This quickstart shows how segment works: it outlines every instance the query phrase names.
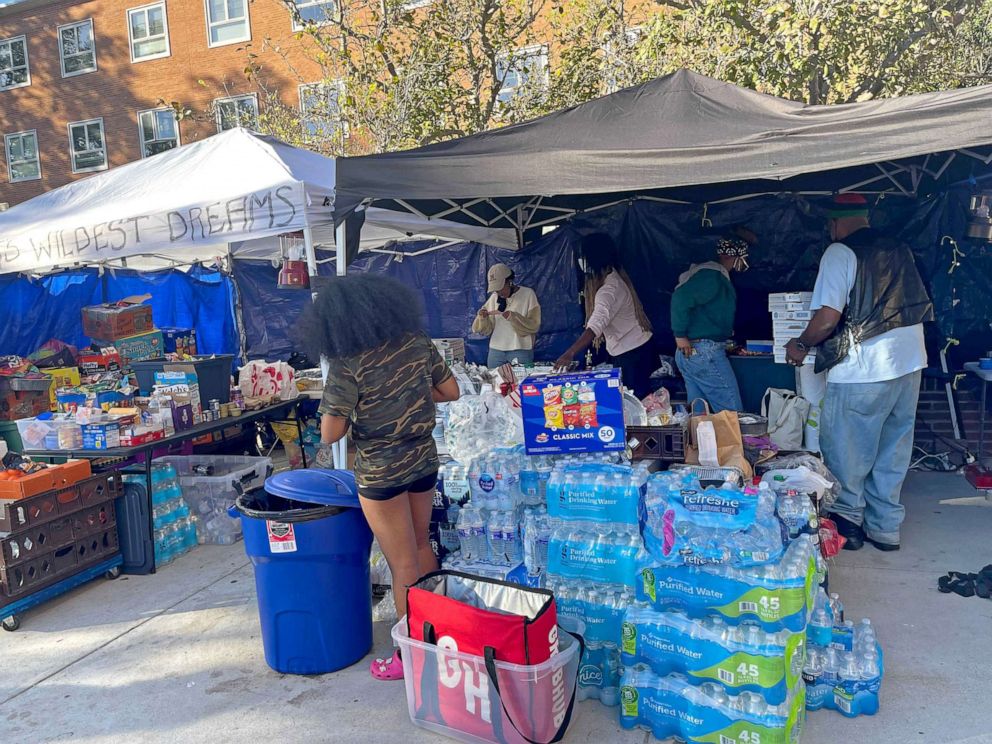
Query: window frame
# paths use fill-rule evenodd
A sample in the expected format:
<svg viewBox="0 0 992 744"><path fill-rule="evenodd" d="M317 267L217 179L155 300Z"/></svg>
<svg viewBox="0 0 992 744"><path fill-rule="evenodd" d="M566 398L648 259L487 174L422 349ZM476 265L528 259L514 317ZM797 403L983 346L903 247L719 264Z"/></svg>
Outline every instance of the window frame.
<svg viewBox="0 0 992 744"><path fill-rule="evenodd" d="M350 134L348 125L341 113L341 108L340 97L346 94L345 80L341 77L333 80L324 80L308 83L302 83L298 85L298 93L301 123L305 128L307 125L306 112L304 109L304 89L319 86L326 88L332 87L337 88L338 96L338 118L331 120L337 127L335 134L335 139L339 138L342 142L349 138ZM305 132L304 137L310 136L309 132Z"/></svg>
<svg viewBox="0 0 992 744"><path fill-rule="evenodd" d="M503 106L508 106L520 85L515 86L509 90L509 97L503 98L506 87L506 77L509 72L514 71L511 66L512 61L516 58L526 58L539 57L543 58L542 72L545 86L550 82L550 48L548 44L534 44L518 48L506 55L507 60L503 63L506 67L506 71L503 75L501 86L497 94L497 103ZM497 55L497 71L500 64L500 57L505 55ZM521 71L517 70L515 72L519 75Z"/></svg>
<svg viewBox="0 0 992 744"><path fill-rule="evenodd" d="M103 171L109 169L109 151L106 140L106 132L103 117L96 117L91 119L69 122L67 124L67 134L70 147L70 164L72 169L72 173L78 174ZM103 150L104 160L102 165L82 168L77 168L76 163L76 154L72 134L72 128L75 126L85 126L99 122L101 132L103 139Z"/></svg>
<svg viewBox="0 0 992 744"><path fill-rule="evenodd" d="M26 182L42 179L42 171L40 155L40 149L38 145L37 129L8 133L4 135L4 156L7 164L8 180L10 184ZM30 135L34 137L35 147L35 160L37 164L38 175L30 178L15 178L13 174L12 165L12 160L10 154L10 143L13 138L18 137L22 138L26 135Z"/></svg>
<svg viewBox="0 0 992 744"><path fill-rule="evenodd" d="M163 153L158 153L146 154L145 150L146 142L144 139L144 133L141 120L142 115L148 113L154 113L162 111L169 111L173 116L175 121L176 143L170 150L178 149L182 145L181 138L181 129L179 120L175 115L175 110L167 106L160 106L155 108L140 110L136 113L136 118L139 136L139 147L141 154L141 159L145 159ZM163 141L162 137L150 140L152 142ZM157 130L157 119L155 119L155 127Z"/></svg>
<svg viewBox="0 0 992 744"><path fill-rule="evenodd" d="M223 102L234 102L236 106L238 100L245 99L251 99L254 103L256 125L259 115L259 106L257 93L249 93L245 94L238 94L219 97L214 99L213 104L215 115L215 120L217 127L217 133L230 130L221 128L221 114L218 105ZM238 126L244 126L241 122L239 116Z"/></svg>
<svg viewBox="0 0 992 744"><path fill-rule="evenodd" d="M341 4L342 0L294 0L294 4L297 10L300 10L301 6L306 7L332 4L335 13L339 14L341 10ZM297 32L304 30L306 26L297 23L295 15L290 11L292 31ZM321 22L313 22L318 28L330 25L334 21L326 20Z"/></svg>
<svg viewBox="0 0 992 744"><path fill-rule="evenodd" d="M249 0L239 0L243 5L245 13L244 18L245 36L230 40L213 42L212 31L213 27L219 25L232 22L230 18L220 21L212 21L210 13L210 0L204 0L204 7L206 28L208 47L213 48L250 41L252 37L250 14L250 4ZM226 0L225 1L225 13L227 9Z"/></svg>
<svg viewBox="0 0 992 744"><path fill-rule="evenodd" d="M97 48L94 22L92 16L90 18L59 25L56 30L59 50L60 66L61 74L62 78L69 78L81 75L93 73L98 71ZM86 25L87 23L90 28L90 32L93 46L92 50L93 60L93 64L92 68L70 72L66 72L66 60L62 37L62 30ZM78 52L73 56L78 56Z"/></svg>
<svg viewBox="0 0 992 744"><path fill-rule="evenodd" d="M27 77L25 82L6 86L0 84L0 92L4 91L13 90L24 87L29 87L31 84L31 77L29 51L26 34L0 39L0 46L7 44L11 44L18 41L22 43L24 48L25 70Z"/></svg>
<svg viewBox="0 0 992 744"><path fill-rule="evenodd" d="M171 47L167 6L166 0L159 0L158 2L154 2L132 8L125 9L128 34L130 60L132 64L166 58L171 56ZM151 8L161 6L163 13L163 33L165 44L165 52L139 57L135 57L135 40L131 23L132 14L140 11L145 13L147 24L147 13ZM136 41L146 41L154 37L149 36Z"/></svg>

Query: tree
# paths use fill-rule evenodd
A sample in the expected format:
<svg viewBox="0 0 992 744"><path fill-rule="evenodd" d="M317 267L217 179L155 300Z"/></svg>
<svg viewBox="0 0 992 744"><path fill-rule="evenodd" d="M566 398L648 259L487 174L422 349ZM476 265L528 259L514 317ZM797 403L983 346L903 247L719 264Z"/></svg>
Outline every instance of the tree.
<svg viewBox="0 0 992 744"><path fill-rule="evenodd" d="M527 58L515 57L516 52L540 41L534 25L544 9L547 0L436 0L426 5L405 0L357 0L340 4L340 10L320 22L304 17L294 0L282 0L302 28L298 37L310 40L326 80L345 80L341 108L357 138L351 149L379 151L412 146L480 131L504 123L510 123L531 112L532 91L545 87L538 51ZM515 82L515 96L506 95L504 84Z"/></svg>
<svg viewBox="0 0 992 744"><path fill-rule="evenodd" d="M311 5L302 13L295 0L270 0L287 6L301 28L297 36L335 94L312 105L308 116L332 123L308 135L296 109L281 102L277 91L266 85L260 57L250 50L246 71L263 92L259 127L281 138L332 154L374 152L401 149L483 131L537 116L684 68L773 95L816 104L837 103L992 82L992 0L658 0L633 3L618 0L413 0L352 0L338 4L330 17L314 19ZM269 39L262 46L280 53Z"/></svg>

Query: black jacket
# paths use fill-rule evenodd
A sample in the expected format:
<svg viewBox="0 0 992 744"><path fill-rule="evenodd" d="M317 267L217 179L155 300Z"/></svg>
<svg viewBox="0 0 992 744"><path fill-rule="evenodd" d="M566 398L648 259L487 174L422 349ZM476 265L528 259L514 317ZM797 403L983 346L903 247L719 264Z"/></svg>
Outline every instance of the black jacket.
<svg viewBox="0 0 992 744"><path fill-rule="evenodd" d="M828 370L845 359L852 345L871 339L891 330L934 320L933 306L918 270L912 253L906 245L871 228L863 228L850 235L843 241L857 256L856 278L841 320L831 337L818 346L815 367L816 373Z"/></svg>

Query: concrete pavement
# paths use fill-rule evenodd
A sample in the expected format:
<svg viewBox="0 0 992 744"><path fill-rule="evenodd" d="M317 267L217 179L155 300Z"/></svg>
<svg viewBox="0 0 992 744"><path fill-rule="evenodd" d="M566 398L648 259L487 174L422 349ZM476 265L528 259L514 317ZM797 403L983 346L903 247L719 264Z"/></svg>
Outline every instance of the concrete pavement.
<svg viewBox="0 0 992 744"><path fill-rule="evenodd" d="M337 674L307 678L274 673L262 658L252 573L241 544L225 547L201 546L153 576L98 580L25 615L20 631L0 634L0 742L224 742L241 740L295 742L434 742L442 739L409 724L403 684L376 683L367 674L367 660ZM882 708L878 716L851 720L826 710L810 714L803 742L975 742L992 740L985 676L992 665L992 601L938 594L935 579L948 570L974 571L991 562L992 506L979 499L959 475L912 474L904 495L908 513L900 553L883 554L870 547L838 557L831 568L832 589L839 592L851 618L872 617L885 650L886 676L882 690ZM567 742L647 742L647 733L620 731L615 710L588 701L579 705ZM377 623L375 649L381 655L388 647L388 627Z"/></svg>

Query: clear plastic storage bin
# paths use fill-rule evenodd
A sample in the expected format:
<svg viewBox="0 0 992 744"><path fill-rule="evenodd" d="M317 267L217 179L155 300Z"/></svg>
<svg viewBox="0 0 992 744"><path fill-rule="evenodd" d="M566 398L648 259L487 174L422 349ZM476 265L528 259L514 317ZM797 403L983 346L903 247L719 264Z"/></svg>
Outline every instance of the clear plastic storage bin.
<svg viewBox="0 0 992 744"><path fill-rule="evenodd" d="M239 493L263 486L266 478L273 468L271 458L221 455L194 455L190 456L171 456L159 458L154 462L172 465L176 470L184 498L197 522L197 536L199 544L231 544L241 537L241 520L229 516L228 509L235 501Z"/></svg>
<svg viewBox="0 0 992 744"><path fill-rule="evenodd" d="M66 450L81 449L83 445L82 430L80 425L68 415L62 414L52 414L42 419L34 418L20 419L15 422L24 449L55 450Z"/></svg>
<svg viewBox="0 0 992 744"><path fill-rule="evenodd" d="M575 690L581 645L570 635L559 627L559 652L547 661L536 665L519 665L495 661L495 667L499 690L493 689L484 657L458 652L450 639L441 638L437 646L409 638L405 616L392 628L392 638L401 651L409 714L414 725L464 742L515 744L551 741L571 710Z"/></svg>

